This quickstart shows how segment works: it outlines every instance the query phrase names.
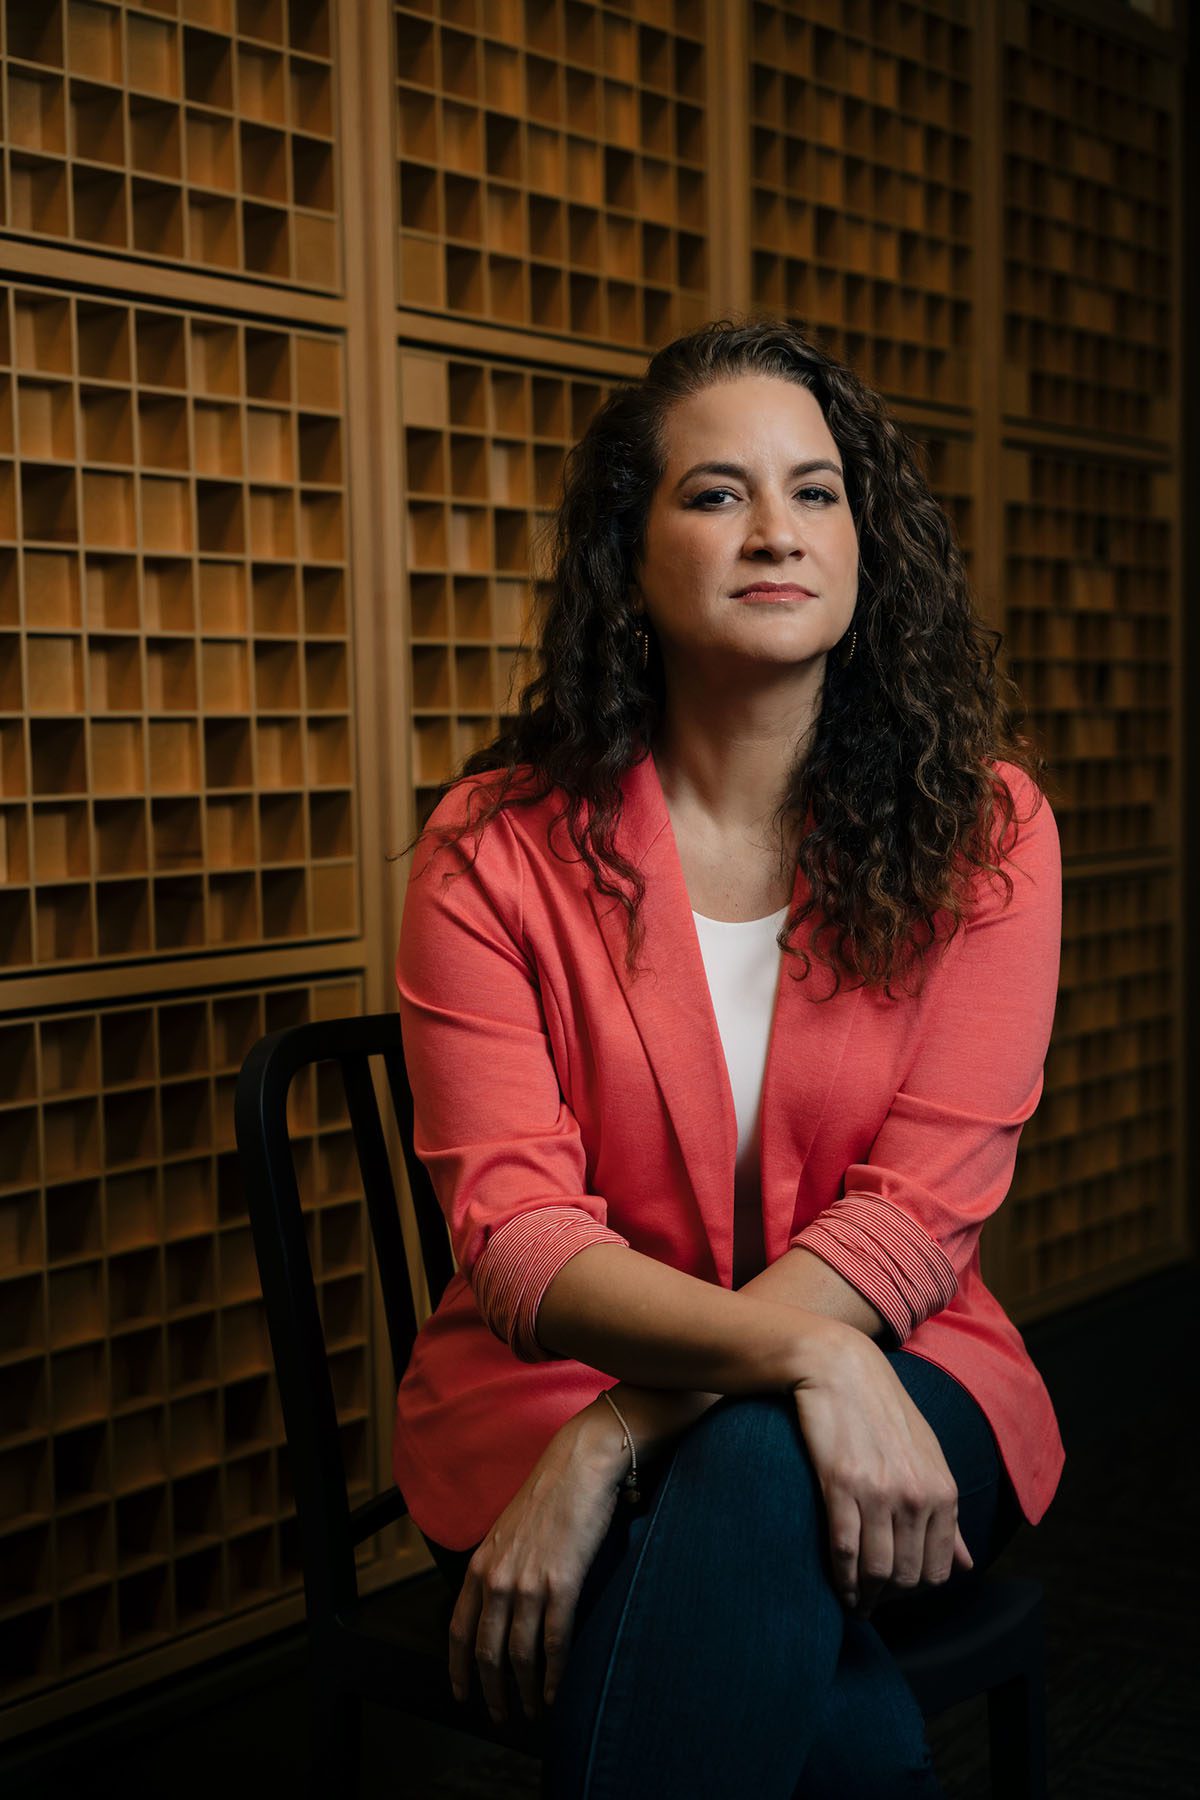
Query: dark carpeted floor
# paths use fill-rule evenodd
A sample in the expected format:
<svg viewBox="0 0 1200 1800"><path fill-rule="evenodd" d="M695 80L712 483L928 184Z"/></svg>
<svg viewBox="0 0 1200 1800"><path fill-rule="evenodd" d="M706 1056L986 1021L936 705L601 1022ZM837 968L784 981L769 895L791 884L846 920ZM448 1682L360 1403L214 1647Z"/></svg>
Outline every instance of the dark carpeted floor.
<svg viewBox="0 0 1200 1800"><path fill-rule="evenodd" d="M1198 1373L1190 1342L1200 1300L1200 1266L1176 1268L1024 1332L1053 1394L1068 1454L1063 1481L1047 1517L1035 1531L1025 1526L995 1567L1038 1576L1047 1587L1048 1747L1052 1800L1195 1800L1200 1793L1196 1540ZM182 1678L151 1707L62 1730L50 1745L14 1747L0 1757L0 1778L7 1800L95 1800L99 1795L199 1800L250 1794L303 1794L307 1759L302 1645L294 1635L242 1659L236 1697L205 1708L200 1677ZM537 1800L538 1765L527 1757L380 1709L367 1708L362 1800ZM934 1720L929 1734L948 1800L988 1800L986 1713L981 1699Z"/></svg>

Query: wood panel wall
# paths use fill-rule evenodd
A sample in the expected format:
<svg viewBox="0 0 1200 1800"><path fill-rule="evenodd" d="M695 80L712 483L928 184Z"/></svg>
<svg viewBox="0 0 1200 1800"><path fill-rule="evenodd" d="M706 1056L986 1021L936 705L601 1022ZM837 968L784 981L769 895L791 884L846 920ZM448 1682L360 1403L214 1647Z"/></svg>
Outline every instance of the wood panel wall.
<svg viewBox="0 0 1200 1800"><path fill-rule="evenodd" d="M1024 1136L1014 1193L985 1238L985 1274L1019 1322L1185 1255L1182 1020L1181 91L1185 24L1160 0L509 0L6 0L0 44L0 1417L0 1734L9 1737L300 1617L299 1553L271 1363L232 1138L230 1091L242 1056L262 1030L388 1004L404 874L385 854L410 836L465 753L494 735L530 667L544 544L564 454L607 391L666 339L720 312L756 307L794 316L880 388L918 441L1051 761L1066 866L1062 989L1043 1102ZM346 1120L319 1078L296 1093L301 1175L352 1485L361 1496L389 1480L390 1395ZM404 1529L363 1557L368 1586L425 1561L418 1534Z"/></svg>

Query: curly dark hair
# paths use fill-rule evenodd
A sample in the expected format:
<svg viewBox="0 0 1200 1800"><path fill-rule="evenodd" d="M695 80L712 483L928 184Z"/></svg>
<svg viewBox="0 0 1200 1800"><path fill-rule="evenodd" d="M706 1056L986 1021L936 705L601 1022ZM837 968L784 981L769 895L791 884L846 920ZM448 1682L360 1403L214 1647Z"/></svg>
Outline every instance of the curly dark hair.
<svg viewBox="0 0 1200 1800"><path fill-rule="evenodd" d="M626 963L631 975L643 935L639 911L646 880L614 847L623 772L648 751L665 708L664 672L655 646L643 671L629 598L653 495L666 469L665 420L675 403L712 385L748 374L775 374L813 392L839 450L860 553L854 656L827 659L819 701L789 772L785 797L774 816L803 824L796 855L810 894L790 912L777 941L809 974L811 958L789 940L815 914L809 942L840 988L842 973L893 998L891 982L921 964L941 922L950 938L964 920L972 868L1002 877L1010 899L1014 883L992 856L997 811L1007 832L1017 814L1014 795L993 762L1003 759L1031 776L1039 806L1046 768L1039 751L1016 730L1023 709L1016 685L996 666L1002 635L977 617L951 523L920 470L917 446L889 415L881 396L794 325L774 316L715 319L655 352L642 378L612 390L565 458L540 635L540 669L519 694L519 708L491 743L471 753L439 790L439 800L465 777L503 769L501 782L478 784L457 827L428 826L445 845L484 827L504 805L533 805L559 788L570 838L600 893L619 899L627 914ZM632 899L613 879L615 873L633 885Z"/></svg>

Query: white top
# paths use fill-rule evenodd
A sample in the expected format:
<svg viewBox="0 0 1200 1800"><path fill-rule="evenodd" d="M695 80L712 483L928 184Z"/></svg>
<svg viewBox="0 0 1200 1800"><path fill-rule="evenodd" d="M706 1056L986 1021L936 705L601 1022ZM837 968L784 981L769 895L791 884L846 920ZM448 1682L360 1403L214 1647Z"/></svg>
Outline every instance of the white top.
<svg viewBox="0 0 1200 1800"><path fill-rule="evenodd" d="M774 914L753 921L716 921L692 911L725 1057L738 1127L734 1185L734 1289L738 1288L764 1267L758 1128L761 1094L782 953L775 939L790 909L787 905Z"/></svg>

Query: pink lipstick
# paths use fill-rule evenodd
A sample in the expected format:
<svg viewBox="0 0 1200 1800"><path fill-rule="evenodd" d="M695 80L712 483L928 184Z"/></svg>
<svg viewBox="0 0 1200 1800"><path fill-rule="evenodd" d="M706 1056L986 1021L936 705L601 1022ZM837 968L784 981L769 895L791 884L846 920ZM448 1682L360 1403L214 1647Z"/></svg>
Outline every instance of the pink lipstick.
<svg viewBox="0 0 1200 1800"><path fill-rule="evenodd" d="M732 597L745 601L775 603L787 601L792 602L816 597L811 591L794 584L763 583L748 588Z"/></svg>

